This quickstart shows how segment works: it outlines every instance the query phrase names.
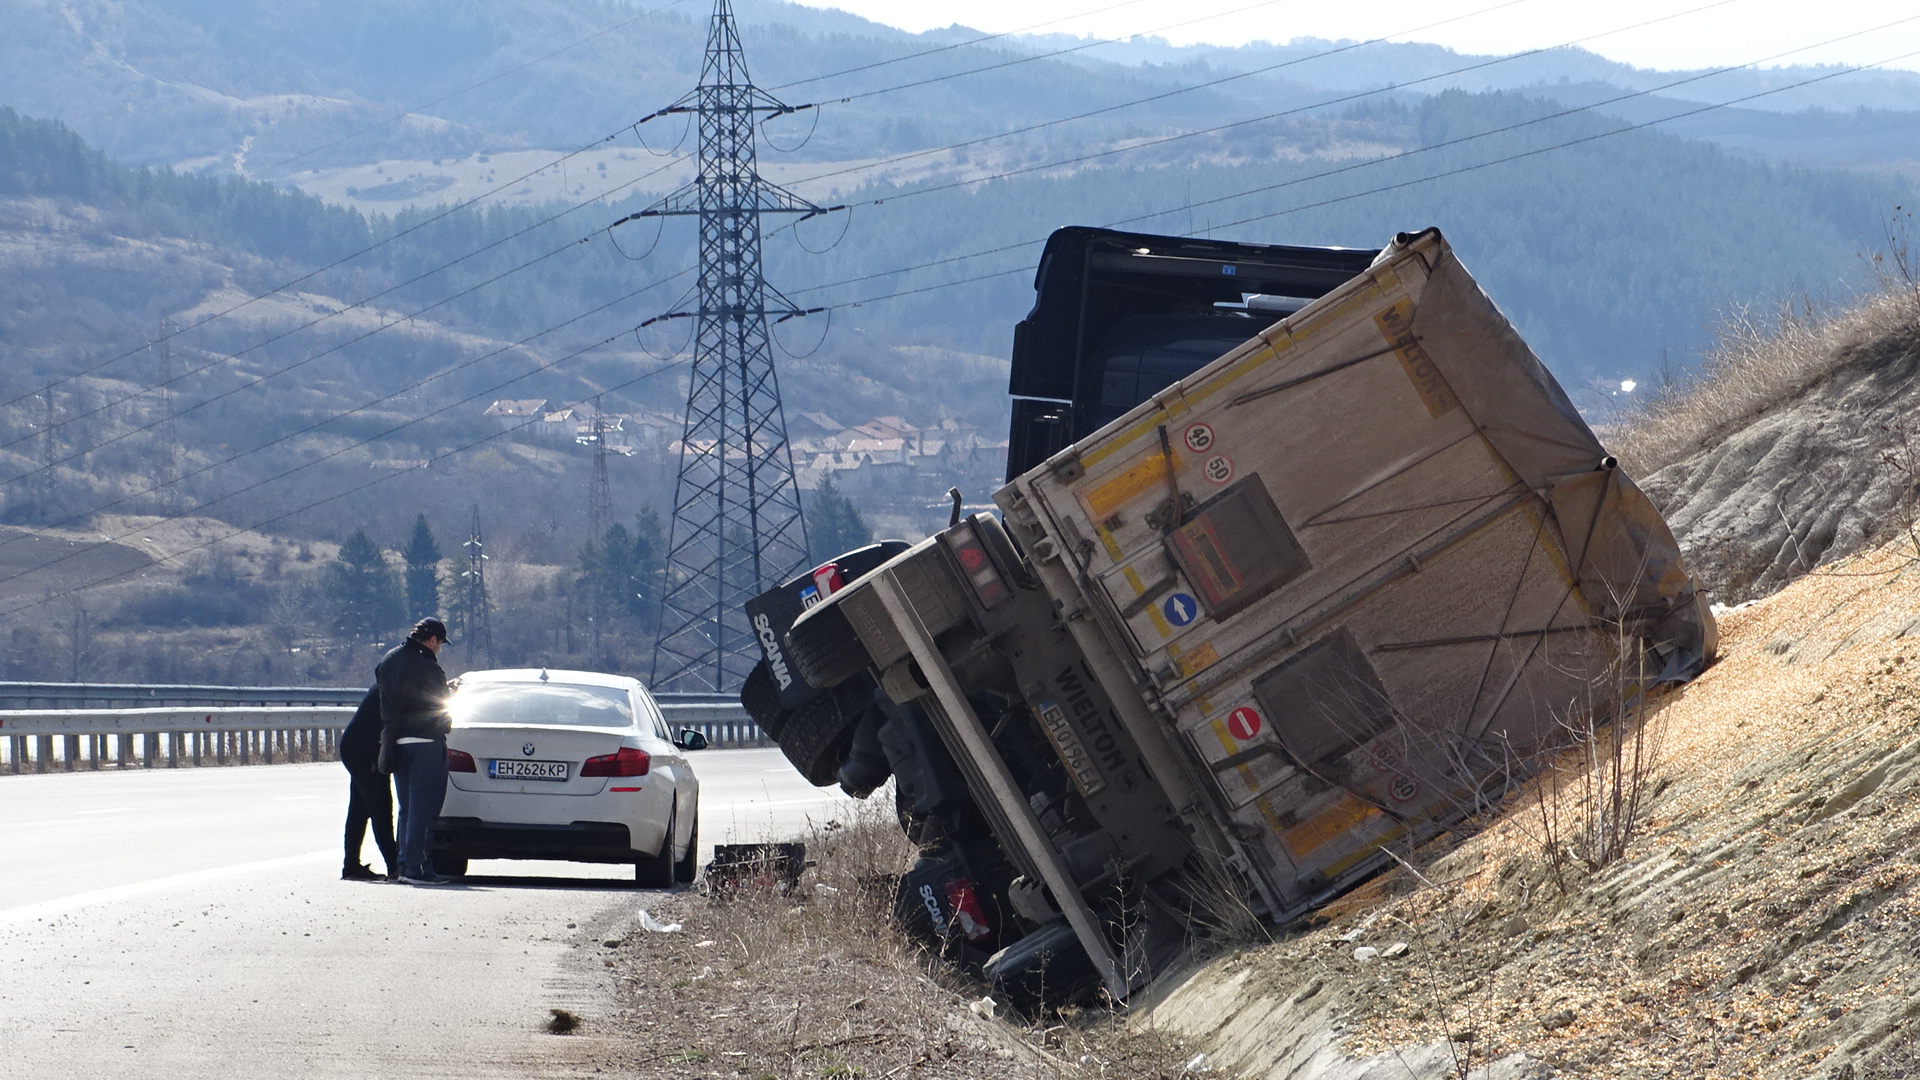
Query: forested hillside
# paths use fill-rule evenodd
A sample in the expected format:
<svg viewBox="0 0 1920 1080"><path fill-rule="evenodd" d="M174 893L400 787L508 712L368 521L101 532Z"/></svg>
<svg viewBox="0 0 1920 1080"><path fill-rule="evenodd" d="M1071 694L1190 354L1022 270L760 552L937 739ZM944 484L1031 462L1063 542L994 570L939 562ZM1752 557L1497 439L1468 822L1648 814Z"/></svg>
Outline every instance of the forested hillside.
<svg viewBox="0 0 1920 1080"><path fill-rule="evenodd" d="M211 38L194 29L197 8L90 9L79 22L153 16L117 45L159 62L158 42L175 42L173 76L148 96L104 83L64 104L128 149L239 137L252 157L200 172L125 163L61 123L0 109L0 513L81 550L111 537L117 566L154 556L182 578L152 586L221 593L198 610L232 612L251 604L324 615L314 544L341 544L363 527L375 546L398 547L423 511L445 540L480 507L493 528L504 592L524 608L522 652L580 631L570 589L591 564L585 527L590 452L571 427L595 408L651 422L651 450L617 456L610 467L618 519L637 536L641 511L667 511L689 322L644 323L686 302L694 259L688 223L625 219L677 182L672 117L548 170L550 190L514 178L559 156L537 147L558 128L481 129L481 115L381 126L377 94L440 92L464 54L502 48L492 14L359 12L358 46L296 5L286 19L238 17ZM1190 84L1218 70L1106 63L1070 56L1015 66L982 97L952 79L825 109L766 137L761 163L802 196L842 209L768 232L768 280L814 314L776 327L786 410L852 425L882 417L993 435L1006 430L1005 358L1044 238L1061 225L1088 224L1248 241L1376 247L1396 232L1438 225L1589 413L1608 418L1631 379L1644 385L1694 362L1725 311L1804 297L1843 299L1872 276L1864 257L1886 242L1886 217L1916 194L1899 176L1779 164L1534 95L1494 91L1362 95L1332 108L1318 89L1277 75L1164 98L1150 110L1103 113L1085 128L1053 121ZM671 12L631 18L663 30L634 59L632 101L559 109L577 89L496 80L475 91L496 113L593 124L659 106L693 83L699 20ZM448 185L426 160L355 165L401 195L330 202L259 178L261 156L339 140L336 147L447 155ZM767 64L842 66L926 49L931 42L816 12L804 27L749 26L749 48ZM190 78L236 96L280 86L283 126L198 124L166 103ZM855 496L885 531L912 532L945 512L941 494L958 476ZM458 28L409 75L381 66L376 40L410 41L431 16ZM0 575L0 598L69 594L38 570ZM348 83L369 95L323 125L301 121ZM940 54L953 67L1028 54L1001 43ZM242 530L263 553L248 564L222 555L221 531ZM862 74L878 87L943 70L916 63ZM60 84L57 40L38 45L44 87ZM482 414L500 400L539 402L521 421ZM113 603L138 624L154 601L136 590ZM556 6L557 24L624 10ZM967 473L968 498L985 496L992 463ZM1006 140L1008 116L1047 125ZM197 521L175 543L158 518ZM315 41L303 50L284 35L306 24ZM138 130L104 116L145 116Z"/></svg>

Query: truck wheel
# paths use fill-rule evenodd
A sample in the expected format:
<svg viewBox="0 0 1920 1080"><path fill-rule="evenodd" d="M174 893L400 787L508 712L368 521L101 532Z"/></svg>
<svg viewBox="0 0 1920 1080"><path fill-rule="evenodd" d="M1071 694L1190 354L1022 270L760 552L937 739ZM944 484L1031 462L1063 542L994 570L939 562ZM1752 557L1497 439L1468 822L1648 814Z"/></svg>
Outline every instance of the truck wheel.
<svg viewBox="0 0 1920 1080"><path fill-rule="evenodd" d="M1099 987L1100 976L1072 929L1063 921L1040 928L992 956L985 964L984 975L1001 997L1031 1017L1045 1010L1069 1004Z"/></svg>
<svg viewBox="0 0 1920 1080"><path fill-rule="evenodd" d="M871 707L870 692L864 687L825 693L803 705L789 716L778 741L782 751L799 772L814 786L824 787L837 783L837 770L846 757L855 729L866 709Z"/></svg>
<svg viewBox="0 0 1920 1080"><path fill-rule="evenodd" d="M780 704L780 690L765 660L760 660L747 677L740 693L741 704L768 739L777 740L790 712Z"/></svg>
<svg viewBox="0 0 1920 1080"><path fill-rule="evenodd" d="M847 617L838 605L830 605L815 610L794 624L787 634L792 654L803 677L814 687L830 689L868 668L871 662L866 650Z"/></svg>

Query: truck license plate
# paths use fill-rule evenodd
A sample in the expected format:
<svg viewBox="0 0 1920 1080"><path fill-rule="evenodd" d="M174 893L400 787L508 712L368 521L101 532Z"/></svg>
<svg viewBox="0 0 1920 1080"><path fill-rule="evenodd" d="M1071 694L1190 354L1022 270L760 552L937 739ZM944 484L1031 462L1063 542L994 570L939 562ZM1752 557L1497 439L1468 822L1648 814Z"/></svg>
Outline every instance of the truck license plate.
<svg viewBox="0 0 1920 1080"><path fill-rule="evenodd" d="M489 778L534 780L564 782L568 779L568 763L563 761L548 761L509 759L493 759L488 762Z"/></svg>

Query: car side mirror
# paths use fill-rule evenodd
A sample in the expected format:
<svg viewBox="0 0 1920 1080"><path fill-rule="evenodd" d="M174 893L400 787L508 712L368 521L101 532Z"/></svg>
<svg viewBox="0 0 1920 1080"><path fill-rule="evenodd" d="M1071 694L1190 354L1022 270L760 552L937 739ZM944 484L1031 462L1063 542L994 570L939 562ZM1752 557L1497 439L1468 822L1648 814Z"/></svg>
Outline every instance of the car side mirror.
<svg viewBox="0 0 1920 1080"><path fill-rule="evenodd" d="M681 729L675 741L676 746L689 751L705 750L709 744L707 737L702 733L693 729Z"/></svg>

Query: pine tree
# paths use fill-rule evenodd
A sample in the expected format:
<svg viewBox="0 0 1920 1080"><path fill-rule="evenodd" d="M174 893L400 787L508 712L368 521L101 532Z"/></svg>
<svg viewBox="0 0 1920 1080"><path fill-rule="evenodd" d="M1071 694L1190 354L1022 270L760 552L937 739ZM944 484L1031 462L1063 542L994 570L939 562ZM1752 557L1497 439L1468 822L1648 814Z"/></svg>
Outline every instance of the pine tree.
<svg viewBox="0 0 1920 1080"><path fill-rule="evenodd" d="M410 541L404 553L405 565L405 592L408 609L416 619L440 615L440 588L439 565L443 556L423 513L416 520Z"/></svg>
<svg viewBox="0 0 1920 1080"><path fill-rule="evenodd" d="M636 518L633 540L633 598L631 602L643 626L652 629L657 623L666 570L666 536L660 517L653 508L646 508Z"/></svg>
<svg viewBox="0 0 1920 1080"><path fill-rule="evenodd" d="M347 638L362 640L378 639L399 628L405 620L401 587L398 576L364 529L359 529L342 545L338 557L326 570L323 585L325 595L333 609L335 630Z"/></svg>
<svg viewBox="0 0 1920 1080"><path fill-rule="evenodd" d="M805 503L805 513L810 552L817 564L872 542L872 531L850 499L840 491L829 476Z"/></svg>

